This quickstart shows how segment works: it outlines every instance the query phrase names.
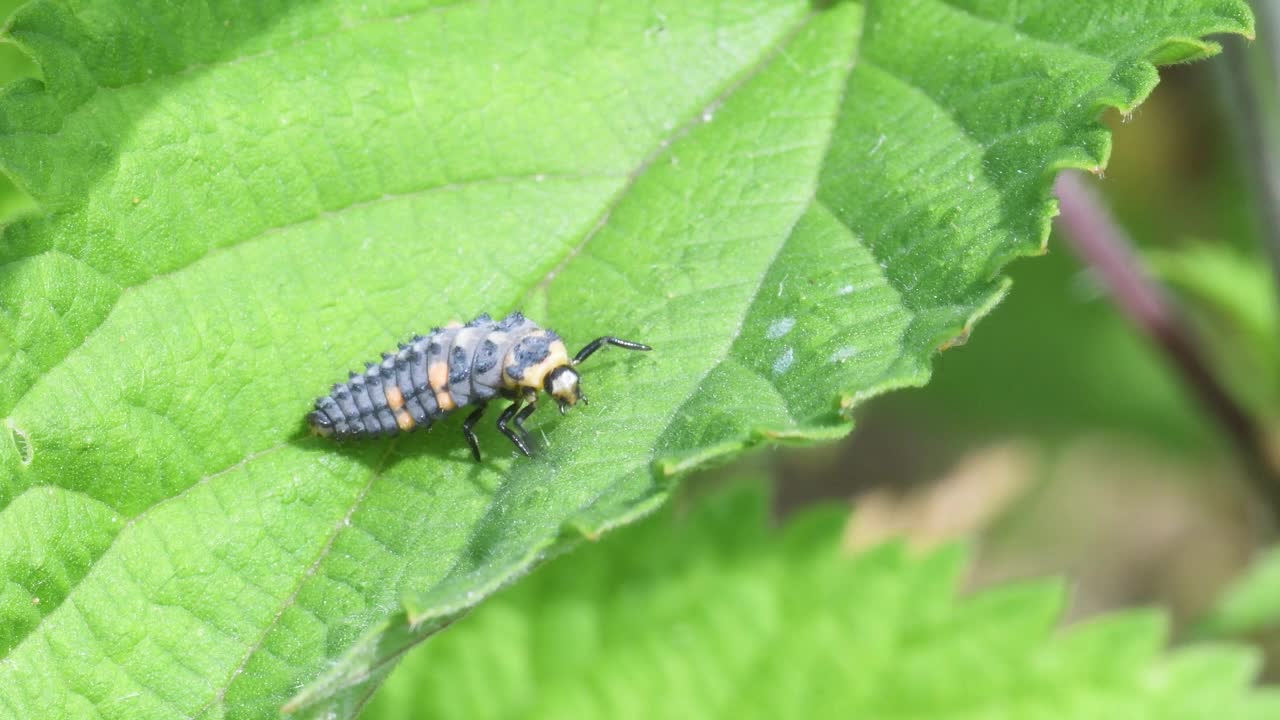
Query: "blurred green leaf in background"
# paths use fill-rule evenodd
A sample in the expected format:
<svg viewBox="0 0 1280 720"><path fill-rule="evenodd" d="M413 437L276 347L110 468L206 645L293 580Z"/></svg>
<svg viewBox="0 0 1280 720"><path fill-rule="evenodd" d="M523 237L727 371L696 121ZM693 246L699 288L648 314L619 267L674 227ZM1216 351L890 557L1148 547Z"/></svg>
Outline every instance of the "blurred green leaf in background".
<svg viewBox="0 0 1280 720"><path fill-rule="evenodd" d="M1120 615L1053 633L1065 594L1056 584L1020 584L956 599L954 590L964 568L964 554L954 547L916 557L894 544L850 557L840 552L838 540L847 513L838 505L801 512L780 531L766 530L767 502L760 483L747 482L715 493L686 515L669 512L556 562L491 601L464 622L411 655L361 716L370 720L410 718L717 717L752 718L1082 718L1266 718L1280 712L1280 694L1246 692L1256 660L1238 650L1205 648L1159 657L1164 623L1150 612Z"/></svg>
<svg viewBox="0 0 1280 720"><path fill-rule="evenodd" d="M1258 558L1252 569L1235 584L1212 612L1202 619L1194 630L1200 635L1215 638L1238 636L1280 626L1280 550L1274 549Z"/></svg>
<svg viewBox="0 0 1280 720"><path fill-rule="evenodd" d="M1280 300L1276 296L1273 277L1268 267L1254 255L1248 255L1227 245L1203 243L1147 253L1146 259L1156 274L1187 297L1187 306L1197 312L1198 327L1216 354L1216 360L1238 396L1257 412L1280 420L1280 339Z"/></svg>

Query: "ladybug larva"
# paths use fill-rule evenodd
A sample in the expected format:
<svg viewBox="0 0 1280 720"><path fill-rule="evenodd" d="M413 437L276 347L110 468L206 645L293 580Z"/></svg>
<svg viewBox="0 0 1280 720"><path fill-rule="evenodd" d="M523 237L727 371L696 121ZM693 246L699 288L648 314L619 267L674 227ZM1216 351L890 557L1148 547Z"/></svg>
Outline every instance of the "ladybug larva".
<svg viewBox="0 0 1280 720"><path fill-rule="evenodd" d="M477 462L482 458L473 428L491 400L498 396L513 401L498 418L497 427L526 455L530 455L524 421L536 410L540 389L555 399L562 414L579 401L587 405L575 367L606 344L646 352L651 347L607 335L589 343L570 360L564 342L554 331L543 329L517 311L496 322L487 313L464 325L455 323L401 345L396 353L384 353L382 363L368 363L365 373L351 373L348 382L334 385L330 394L318 399L307 420L314 433L339 440L396 435L400 432L424 428L461 407L476 407L463 423L463 432Z"/></svg>

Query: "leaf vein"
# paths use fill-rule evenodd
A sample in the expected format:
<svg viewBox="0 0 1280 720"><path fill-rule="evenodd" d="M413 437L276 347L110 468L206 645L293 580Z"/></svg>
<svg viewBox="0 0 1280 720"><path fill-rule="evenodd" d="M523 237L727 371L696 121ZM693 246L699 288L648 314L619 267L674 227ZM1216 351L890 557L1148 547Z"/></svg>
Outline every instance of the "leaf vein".
<svg viewBox="0 0 1280 720"><path fill-rule="evenodd" d="M671 152L675 144L688 135L741 89L780 56L785 47L816 18L819 10L809 10L795 26L784 31L773 45L765 50L757 60L736 78L732 80L706 104L675 127L646 154L632 171L627 174L627 180L611 198L592 227L558 264L551 269L526 295L527 299L539 292L545 292L553 280L577 257L608 223L613 213L657 160Z"/></svg>
<svg viewBox="0 0 1280 720"><path fill-rule="evenodd" d="M200 716L209 708L224 701L227 692L237 677L242 673L255 653L261 650L267 638L279 622L284 613L295 604L300 593L307 580L314 576L320 565L331 551L337 539L344 529L350 526L352 517L368 495L374 484L385 468L396 444L395 438L388 445L378 463L370 472L369 478L341 519L337 522L322 548L276 611L271 620L255 641L246 651L241 660L221 686L216 689L214 696L189 716L189 720Z"/></svg>
<svg viewBox="0 0 1280 720"><path fill-rule="evenodd" d="M181 498L212 480L241 468L253 461L282 449L288 445L289 441L284 441L263 450L249 454L228 467L202 477L194 483L175 494L161 499L141 511L124 524L94 561L94 565L109 553L122 536L131 528L155 510ZM24 636L13 643L8 651L0 655L1 662L10 654L15 651L29 640L44 621L57 609L53 608L43 616L38 623L28 630ZM90 571L67 588L59 605L73 600L73 595L78 586L92 573Z"/></svg>

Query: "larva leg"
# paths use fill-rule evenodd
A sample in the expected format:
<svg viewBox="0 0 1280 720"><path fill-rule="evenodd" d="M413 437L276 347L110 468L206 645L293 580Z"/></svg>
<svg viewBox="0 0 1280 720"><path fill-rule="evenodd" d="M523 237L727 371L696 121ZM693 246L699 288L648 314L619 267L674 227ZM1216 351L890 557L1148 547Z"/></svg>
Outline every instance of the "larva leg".
<svg viewBox="0 0 1280 720"><path fill-rule="evenodd" d="M514 423L526 440L529 434L527 429L524 425L525 420L537 409L537 404L529 404L514 416Z"/></svg>
<svg viewBox="0 0 1280 720"><path fill-rule="evenodd" d="M512 441L523 454L530 456L531 454L525 441L517 432L508 427L508 424L516 414L520 407L521 403L518 399L507 407L501 415L497 423L498 429Z"/></svg>
<svg viewBox="0 0 1280 720"><path fill-rule="evenodd" d="M477 438L473 430L474 426L479 420L487 408L487 403L479 405L466 419L463 424L463 433L472 451L473 456L476 462L481 462L481 455Z"/></svg>

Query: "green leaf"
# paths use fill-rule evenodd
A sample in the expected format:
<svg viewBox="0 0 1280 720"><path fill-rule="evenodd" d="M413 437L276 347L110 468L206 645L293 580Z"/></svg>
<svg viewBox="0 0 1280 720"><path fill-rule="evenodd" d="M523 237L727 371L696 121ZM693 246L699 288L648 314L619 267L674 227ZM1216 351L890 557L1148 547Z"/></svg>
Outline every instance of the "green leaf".
<svg viewBox="0 0 1280 720"><path fill-rule="evenodd" d="M0 87L19 79L36 76L36 69L29 56L12 44L0 42ZM19 190L9 178L0 173L0 224L37 209L32 200ZM20 3L20 0L0 0L0 18L7 18Z"/></svg>
<svg viewBox="0 0 1280 720"><path fill-rule="evenodd" d="M565 2L208 2L181 8L167 1L47 0L26 5L10 23L9 37L36 60L42 80L22 80L0 96L0 166L42 211L5 227L0 243L0 543L0 717L267 717L317 676L291 707L351 707L402 646L443 625L572 540L623 524L658 507L676 475L766 441L810 442L847 433L849 411L863 398L927 380L929 357L999 301L1005 261L1039 250L1047 229L1049 180L1057 167L1103 165L1110 141L1095 117L1104 105L1132 108L1157 82L1150 60L1214 53L1204 33L1249 31L1252 19L1240 0L1164 0L1137 10L1105 0L1074 3L915 0L869 6L778 0L630 3ZM603 354L584 374L591 407L533 419L539 456L519 460L491 426L480 432L487 462L472 464L454 419L432 433L342 448L298 433L310 400L362 361L433 324L517 306L578 343L607 332L654 344L652 355Z"/></svg>
<svg viewBox="0 0 1280 720"><path fill-rule="evenodd" d="M953 548L916 559L896 545L842 558L837 547L844 516L837 508L805 513L780 533L765 530L768 503L749 486L722 493L686 517L655 518L554 563L489 602L451 630L410 653L360 716L366 720L417 718L703 717L906 718L1055 718L1261 718L1280 709L1280 694L1247 690L1258 659L1243 649L1211 648L1160 655L1165 623L1159 614L1131 612L1097 619L1056 634L1053 629L1065 598L1056 584L1019 585L956 599L954 589L963 576L963 554Z"/></svg>
<svg viewBox="0 0 1280 720"><path fill-rule="evenodd" d="M1203 637L1222 637L1239 636L1280 626L1280 549L1272 549L1256 559L1247 573L1232 586L1218 604L1197 624L1196 633Z"/></svg>
<svg viewBox="0 0 1280 720"><path fill-rule="evenodd" d="M1146 252L1144 258L1157 275L1185 295L1199 331L1238 398L1245 404L1274 417L1280 417L1280 377L1275 370L1280 364L1280 305L1275 294L1274 278L1265 258L1246 255L1226 245L1192 244L1181 248Z"/></svg>

